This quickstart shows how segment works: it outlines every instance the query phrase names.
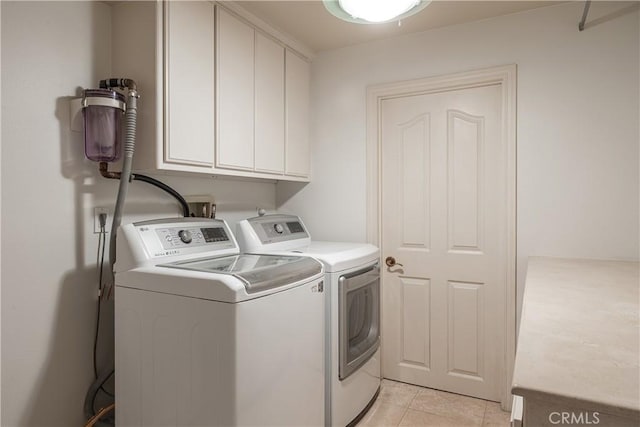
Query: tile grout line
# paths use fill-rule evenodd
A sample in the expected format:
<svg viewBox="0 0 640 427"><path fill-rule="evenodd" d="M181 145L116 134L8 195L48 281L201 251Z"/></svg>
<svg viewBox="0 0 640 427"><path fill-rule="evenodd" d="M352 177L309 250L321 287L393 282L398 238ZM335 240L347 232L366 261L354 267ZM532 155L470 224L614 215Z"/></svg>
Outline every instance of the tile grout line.
<svg viewBox="0 0 640 427"><path fill-rule="evenodd" d="M404 407L404 411L402 415L402 416L398 422L396 426L400 427L399 426L403 423L402 422L406 416L409 408L408 405L405 409Z"/></svg>
<svg viewBox="0 0 640 427"><path fill-rule="evenodd" d="M487 410L488 405L488 401L485 400L485 408L483 414L482 420L481 423L481 427L485 425L485 421Z"/></svg>
<svg viewBox="0 0 640 427"><path fill-rule="evenodd" d="M421 391L417 390L414 395L411 399L406 407L405 406L404 412L400 420L397 425L398 426L400 426L402 423L407 414L409 409L410 409L411 405L419 393Z"/></svg>

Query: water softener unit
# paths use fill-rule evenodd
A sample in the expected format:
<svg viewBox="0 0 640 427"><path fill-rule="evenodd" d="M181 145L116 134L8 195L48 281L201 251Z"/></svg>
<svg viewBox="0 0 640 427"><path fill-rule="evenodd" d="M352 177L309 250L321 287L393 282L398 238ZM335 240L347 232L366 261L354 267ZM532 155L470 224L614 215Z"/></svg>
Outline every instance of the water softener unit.
<svg viewBox="0 0 640 427"><path fill-rule="evenodd" d="M89 159L96 162L113 162L119 160L121 153L121 138L120 125L121 119L126 109L125 96L114 90L103 88L99 89L85 89L82 101L82 108L84 128L85 156Z"/></svg>

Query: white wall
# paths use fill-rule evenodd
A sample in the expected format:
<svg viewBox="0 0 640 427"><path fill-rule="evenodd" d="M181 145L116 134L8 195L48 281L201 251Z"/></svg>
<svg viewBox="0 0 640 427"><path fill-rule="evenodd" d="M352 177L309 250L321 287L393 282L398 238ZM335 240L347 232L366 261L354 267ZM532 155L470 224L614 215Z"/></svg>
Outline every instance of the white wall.
<svg viewBox="0 0 640 427"><path fill-rule="evenodd" d="M1 356L2 352L1 337L2 321L1 323L2 313L1 309L2 303L1 293L2 285L2 279L1 275L2 267L1 244L0 246L0 422L1 424L2 416L1 406L2 398L1 386L2 372ZM1 149L2 145L1 140L2 140L0 131L0 190L2 183L2 160ZM1 16L2 18L1 7L0 9L0 34L2 26L1 23L2 21ZM2 201L0 196L0 212L2 212ZM1 54L0 57L0 70L2 69L2 65ZM2 119L1 108L0 111L0 123L2 123ZM1 241L1 222L0 220L0 243ZM0 85L0 100L1 98L1 83ZM1 189L0 194L1 196Z"/></svg>
<svg viewBox="0 0 640 427"><path fill-rule="evenodd" d="M535 255L598 258L638 259L639 59L639 15L637 10L616 14L625 5L593 2L588 22L603 21L581 33L577 28L583 9L583 2L572 3L325 52L317 55L312 68L312 183L306 187L278 184L278 210L300 213L315 239L365 241L366 235L365 93L368 85L412 79L515 63L518 67L517 106L518 276L519 312L527 257Z"/></svg>
<svg viewBox="0 0 640 427"><path fill-rule="evenodd" d="M1 1L2 140L1 169L2 199L1 208L2 248L1 294L2 426L81 426L84 395L92 379L92 348L95 317L96 261L97 235L93 234L93 207L113 207L119 182L99 178L95 164L84 159L81 135L69 131L68 97L76 95L78 87L95 87L99 79L110 77L111 8L103 2L13 2ZM213 194L218 204L218 217L235 221L254 214L257 205L273 211L275 204L275 185L268 183L156 176L183 194ZM143 183L133 182L128 196L124 221L180 215L179 206L162 192Z"/></svg>

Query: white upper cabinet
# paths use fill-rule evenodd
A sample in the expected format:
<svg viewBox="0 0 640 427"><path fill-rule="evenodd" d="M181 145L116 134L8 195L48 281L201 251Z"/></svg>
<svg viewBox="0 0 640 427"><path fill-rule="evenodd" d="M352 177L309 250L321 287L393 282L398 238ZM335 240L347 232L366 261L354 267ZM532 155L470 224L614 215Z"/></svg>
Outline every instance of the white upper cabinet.
<svg viewBox="0 0 640 427"><path fill-rule="evenodd" d="M218 112L217 167L223 168L252 170L258 172L280 175L284 174L285 147L285 48L278 43L224 9L219 7L217 16Z"/></svg>
<svg viewBox="0 0 640 427"><path fill-rule="evenodd" d="M290 48L306 50L233 2L222 4L209 1L157 1L153 2L115 2L111 3L113 20L112 38L113 58L113 74L137 80L141 96L138 107L138 135L133 167L138 171L164 171L296 181L309 181L308 111L309 107L309 63Z"/></svg>
<svg viewBox="0 0 640 427"><path fill-rule="evenodd" d="M254 29L238 19L222 8L218 8L217 16L218 100L218 116L217 167L254 170Z"/></svg>
<svg viewBox="0 0 640 427"><path fill-rule="evenodd" d="M279 174L284 174L285 150L285 79L284 75L285 59L285 49L272 39L256 31L255 46L255 171Z"/></svg>
<svg viewBox="0 0 640 427"><path fill-rule="evenodd" d="M164 4L164 24L166 33L164 55L166 59L164 108L165 112L164 128L165 140L165 162L208 167L213 167L214 158L215 118L214 68L215 64L214 37L214 4L207 2L178 2L172 1Z"/></svg>
<svg viewBox="0 0 640 427"><path fill-rule="evenodd" d="M310 170L310 155L308 134L309 130L309 78L310 72L308 63L291 51L286 51L286 68L285 72L286 80L286 162L285 174L290 175L308 177Z"/></svg>

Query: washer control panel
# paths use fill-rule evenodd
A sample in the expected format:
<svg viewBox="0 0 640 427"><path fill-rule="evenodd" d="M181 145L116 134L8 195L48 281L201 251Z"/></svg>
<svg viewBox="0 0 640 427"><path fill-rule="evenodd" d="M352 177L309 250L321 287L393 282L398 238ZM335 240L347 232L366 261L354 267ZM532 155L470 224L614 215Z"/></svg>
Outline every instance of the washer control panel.
<svg viewBox="0 0 640 427"><path fill-rule="evenodd" d="M220 226L216 227L178 227L158 228L155 231L162 245L166 249L190 246L199 246L206 245L210 243L229 242L230 239L224 227Z"/></svg>
<svg viewBox="0 0 640 427"><path fill-rule="evenodd" d="M220 251L225 254L230 251L238 252L238 248L234 237L225 222L221 220L193 219L179 219L149 221L132 224L134 230L148 257L152 258L199 253L213 253Z"/></svg>

